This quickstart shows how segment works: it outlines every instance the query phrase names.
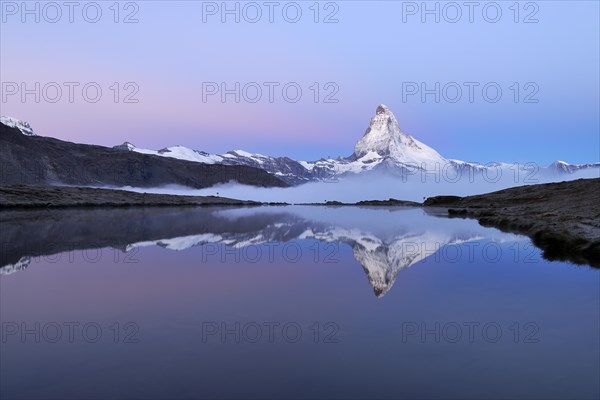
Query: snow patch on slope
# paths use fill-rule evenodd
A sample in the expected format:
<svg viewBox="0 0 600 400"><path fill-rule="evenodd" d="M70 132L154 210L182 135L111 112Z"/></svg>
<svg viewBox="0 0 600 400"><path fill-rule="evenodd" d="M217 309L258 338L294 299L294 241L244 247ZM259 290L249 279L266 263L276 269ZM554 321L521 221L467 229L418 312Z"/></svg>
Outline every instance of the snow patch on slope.
<svg viewBox="0 0 600 400"><path fill-rule="evenodd" d="M37 136L33 131L29 123L12 117L6 116L0 116L0 123L10 127L19 129L24 135L31 136Z"/></svg>

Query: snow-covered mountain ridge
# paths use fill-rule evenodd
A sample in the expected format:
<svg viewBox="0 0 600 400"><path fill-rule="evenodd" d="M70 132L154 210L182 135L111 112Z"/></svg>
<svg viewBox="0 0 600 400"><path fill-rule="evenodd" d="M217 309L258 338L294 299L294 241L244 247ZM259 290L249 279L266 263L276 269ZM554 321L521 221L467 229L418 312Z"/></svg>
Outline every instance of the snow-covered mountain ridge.
<svg viewBox="0 0 600 400"><path fill-rule="evenodd" d="M395 116L387 106L380 104L377 108L364 135L355 145L353 154L348 157L325 158L315 161L294 160L287 157L273 157L261 154L237 150L218 155L181 146L168 147L157 151L139 148L128 142L114 147L125 150L210 164L245 165L263 169L290 184L295 185L307 182L335 180L340 177L377 171L397 175L414 175L416 171L442 171L449 176L480 173L503 167L508 168L512 166L505 163L491 163L486 165L443 157L440 153L401 130ZM577 165L571 165L557 160L545 169L550 173L569 173L590 168L600 168L600 163Z"/></svg>
<svg viewBox="0 0 600 400"><path fill-rule="evenodd" d="M31 127L28 123L12 117L6 116L0 116L0 123L10 127L19 129L24 135L31 136L36 136Z"/></svg>
<svg viewBox="0 0 600 400"><path fill-rule="evenodd" d="M485 173L494 176L498 169L515 169L515 165L500 162L484 164L446 158L435 150L402 131L395 116L387 106L380 104L377 108L363 137L356 143L353 153L349 157L325 158L315 161L294 160L288 157L274 157L242 150L235 150L222 154L213 154L181 146L173 146L158 150L140 148L127 141L115 147L115 149L178 159L207 164L239 165L260 168L289 184L294 185L317 181L334 181L341 177L379 172L404 177L422 172L422 176L432 173L449 177L473 175ZM600 173L600 162L586 164L574 165L561 161L556 161L545 168L540 168L541 172L553 175L572 174L581 170L597 169ZM17 128L26 136L36 136L28 123L11 117L0 117L0 123ZM522 165L517 167L527 174L529 167Z"/></svg>

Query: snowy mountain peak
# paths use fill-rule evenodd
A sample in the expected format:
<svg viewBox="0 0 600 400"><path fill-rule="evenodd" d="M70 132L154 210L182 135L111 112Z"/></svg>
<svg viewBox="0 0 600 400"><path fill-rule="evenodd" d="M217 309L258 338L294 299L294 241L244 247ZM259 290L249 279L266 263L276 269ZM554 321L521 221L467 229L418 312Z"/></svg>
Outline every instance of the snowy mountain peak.
<svg viewBox="0 0 600 400"><path fill-rule="evenodd" d="M443 158L437 151L402 131L392 111L385 104L379 104L364 135L355 145L354 152L350 157L324 158L314 161L295 160L287 157L275 157L239 150L235 150L220 154L214 154L181 146L166 147L160 150L153 150L137 147L128 142L114 147L117 149L208 164L241 165L262 169L291 185L297 185L313 181L332 181L340 177L372 172L394 175L411 173L417 170L426 171L454 171L461 176L465 176L469 173L481 173L487 171L488 166L459 160ZM592 168L600 169L600 163L580 165L571 165L557 160L547 170L561 174ZM511 165L501 163L489 167L496 171L497 167L507 168Z"/></svg>
<svg viewBox="0 0 600 400"><path fill-rule="evenodd" d="M391 112L387 106L383 104L381 104L377 107L376 112L376 114L381 114L390 113L391 115ZM393 117L393 114L392 115Z"/></svg>
<svg viewBox="0 0 600 400"><path fill-rule="evenodd" d="M592 168L600 168L600 163L576 164L570 164L566 162L560 160L556 160L547 167L550 171L562 173L573 173L577 171Z"/></svg>
<svg viewBox="0 0 600 400"><path fill-rule="evenodd" d="M33 131L30 125L26 122L12 117L6 116L0 116L0 123L10 127L19 129L24 135L31 136L37 136Z"/></svg>
<svg viewBox="0 0 600 400"><path fill-rule="evenodd" d="M355 146L355 153L357 157L361 157L372 151L377 153L382 156L389 155L391 147L398 142L402 142L402 136L406 135L401 131L394 114L385 105L380 104L377 108L363 137Z"/></svg>
<svg viewBox="0 0 600 400"><path fill-rule="evenodd" d="M446 161L442 156L433 149L415 139L411 136L402 132L394 115L387 106L381 104L376 108L376 112L372 119L364 135L355 146L355 155L358 159L376 153L380 156L390 158L394 161L401 163L408 163L420 165L424 163L428 164L436 162L445 163Z"/></svg>
<svg viewBox="0 0 600 400"><path fill-rule="evenodd" d="M120 145L114 146L112 147L119 150L134 151L136 148L136 146L131 143L126 141Z"/></svg>

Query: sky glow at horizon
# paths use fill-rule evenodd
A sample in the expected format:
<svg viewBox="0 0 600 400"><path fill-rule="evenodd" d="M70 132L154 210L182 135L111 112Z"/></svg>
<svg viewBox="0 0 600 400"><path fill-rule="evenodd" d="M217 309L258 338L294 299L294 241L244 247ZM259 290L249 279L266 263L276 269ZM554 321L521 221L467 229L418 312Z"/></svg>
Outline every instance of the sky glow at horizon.
<svg viewBox="0 0 600 400"><path fill-rule="evenodd" d="M103 17L96 23L87 22L78 8L70 24L65 8L58 23L45 21L54 15L50 9L37 24L33 17L8 7L17 2L2 1L0 41L1 114L29 121L37 133L71 141L112 146L128 140L139 147L155 149L180 145L217 154L235 149L307 160L351 154L380 102L390 106L403 130L449 158L471 161L537 162L544 165L558 159L573 163L600 162L599 2L589 1L519 2L518 24L510 2L499 2L503 16L495 23L486 21L480 10L489 2L481 2L469 23L466 7L457 23L446 21L454 17L453 9L441 14L439 23L411 7L422 2L348 1L319 3L318 23L314 23L314 2L299 2L303 15L297 23L287 22L277 8L271 24L263 7L261 20L251 24L252 9L236 23L233 15L226 15L226 22L211 7L222 2L147 1L119 3L118 24L111 2L100 2ZM253 84L237 103L230 93L222 103L219 94L206 95L206 84L224 82L229 88L254 82L264 89L258 102L250 102ZM34 95L8 94L11 82L32 89L38 81L41 87L53 81L63 88L62 97L55 103L47 100L54 95L50 87L37 103ZM431 89L439 82L441 101L435 102L435 95L406 95L413 82ZM102 89L102 98L96 103L85 101L80 88L93 81ZM299 102L286 101L280 88L292 82L303 90ZM487 102L481 88L491 84L503 91L498 102ZM273 103L269 101L265 82L278 82ZM71 103L64 82L79 82ZM468 98L467 82L477 82L472 103ZM461 100L452 103L456 86L463 89ZM122 23L127 18L139 19L137 23ZM127 95L139 102L126 104ZM326 19L337 19L338 23L322 23ZM280 9L291 2L280 2ZM523 23L528 18L539 22Z"/></svg>

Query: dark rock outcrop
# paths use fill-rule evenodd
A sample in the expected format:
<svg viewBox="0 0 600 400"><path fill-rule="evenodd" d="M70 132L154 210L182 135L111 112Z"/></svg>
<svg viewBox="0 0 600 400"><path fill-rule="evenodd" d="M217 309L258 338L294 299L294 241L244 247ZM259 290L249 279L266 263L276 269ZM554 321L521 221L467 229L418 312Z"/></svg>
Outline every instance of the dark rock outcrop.
<svg viewBox="0 0 600 400"><path fill-rule="evenodd" d="M11 186L0 187L0 209L25 208L83 207L96 207L163 206L240 206L259 205L260 203L213 196L186 196L132 192L121 190L78 187L51 187L15 185Z"/></svg>
<svg viewBox="0 0 600 400"><path fill-rule="evenodd" d="M24 135L19 129L0 124L0 186L15 184L42 185L48 184L153 187L168 185L179 185L195 188L202 188L234 180L244 184L267 187L284 187L288 184L263 170L247 166L235 165L205 164L151 155L94 145L72 143L49 137Z"/></svg>
<svg viewBox="0 0 600 400"><path fill-rule="evenodd" d="M476 218L481 225L494 227L504 231L524 234L530 237L535 245L542 249L546 258L550 260L565 260L580 264L589 264L595 267L600 267L600 178L515 187L487 194L464 197L450 196L438 196L429 198L424 202L423 206L448 208L448 216Z"/></svg>

